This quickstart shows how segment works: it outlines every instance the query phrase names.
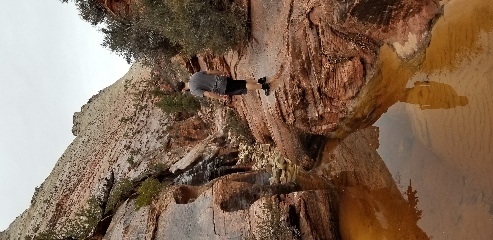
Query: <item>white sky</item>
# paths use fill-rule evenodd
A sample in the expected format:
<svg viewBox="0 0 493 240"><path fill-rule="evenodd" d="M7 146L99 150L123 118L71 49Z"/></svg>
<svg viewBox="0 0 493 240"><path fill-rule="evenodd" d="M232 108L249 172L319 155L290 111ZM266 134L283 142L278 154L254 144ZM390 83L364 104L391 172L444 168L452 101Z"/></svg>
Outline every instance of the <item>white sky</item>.
<svg viewBox="0 0 493 240"><path fill-rule="evenodd" d="M50 173L56 162L74 138L71 132L73 113L79 111L92 95L113 83L125 74L129 67L124 60L101 47L102 35L91 25L81 20L73 3L63 4L58 0L15 0L1 5L0 10L0 160L0 231L5 230L11 222L29 206L35 187L40 185Z"/></svg>

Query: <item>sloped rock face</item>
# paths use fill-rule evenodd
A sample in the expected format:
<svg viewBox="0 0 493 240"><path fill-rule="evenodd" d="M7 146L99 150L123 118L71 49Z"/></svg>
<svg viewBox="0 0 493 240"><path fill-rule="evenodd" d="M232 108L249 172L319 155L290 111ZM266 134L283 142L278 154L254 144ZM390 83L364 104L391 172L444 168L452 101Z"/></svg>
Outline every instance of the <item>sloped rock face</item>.
<svg viewBox="0 0 493 240"><path fill-rule="evenodd" d="M148 92L154 88L149 85L149 70L136 63L123 78L91 98L82 108L80 112L74 114L74 125L72 131L76 137L61 157L50 174L35 195L32 206L17 218L3 234L1 239L17 239L29 236L38 236L43 233L52 238L58 238L70 229L67 223L71 219L76 219L92 198L96 199L103 211L109 200L110 194L121 182L129 181L135 186L151 174L164 174L168 168L186 154L199 142L209 134L203 123L195 118L182 121L175 121L154 105L156 99ZM185 140L173 136L184 132L189 135ZM210 143L207 148L218 148ZM136 189L129 189L130 195ZM176 128L170 127L177 124ZM110 209L109 214L114 211Z"/></svg>
<svg viewBox="0 0 493 240"><path fill-rule="evenodd" d="M149 217L148 208L143 208L136 211L135 200L129 200L122 204L112 219L113 224L109 226L108 230L104 236L105 239L132 239L129 237L134 236L140 239L151 239L153 233L153 229L152 225L157 223L152 221Z"/></svg>
<svg viewBox="0 0 493 240"><path fill-rule="evenodd" d="M437 1L397 0L369 1L268 1L252 0L250 4L252 27L252 38L248 46L220 57L206 56L199 59L202 68L227 70L237 79L266 76L272 87L271 96L264 96L261 92L234 97L232 105L247 122L257 142L271 144L258 146L248 153L226 135L226 108L211 104L211 108L194 118L182 119L171 118L153 105L156 99L149 95L149 70L135 63L127 75L89 100L74 117L73 132L76 136L36 194L32 205L0 235L0 239L20 239L39 236L55 239L66 237L68 225L87 205L90 199L95 199L101 212L95 215L96 223L85 235L95 239L267 239L274 236L286 239L340 239L346 232L341 233L338 219L339 199L352 197L334 187L333 180L349 188L363 185L365 190L377 192L384 188L392 192L397 207L406 205L376 151L375 141L376 133L369 130L357 132L346 139L327 142L328 138L343 138L355 130L372 111L372 107L360 109L361 93L378 69L376 61L380 46L390 43L401 58L411 57L426 43L428 28L439 12ZM149 178L156 179L165 186L149 205L137 209L138 189ZM328 170L327 162L316 164L314 160L334 142L336 147L330 150L331 166L340 175L332 176ZM420 238L425 238L416 226L411 232ZM376 103L364 102L370 107Z"/></svg>
<svg viewBox="0 0 493 240"><path fill-rule="evenodd" d="M174 191L170 190L161 196L159 201L143 210L144 217L126 206L133 205L131 201L120 207L111 224L104 239L131 239L136 236L136 229L147 225L147 229L140 231L142 239L246 239L250 238L265 239L282 236L290 238L299 237L325 239L337 239L337 228L335 211L331 208L336 208L335 193L330 190L321 190L281 195L273 195L281 197L271 197L273 193L289 192L294 190L291 186L277 187L269 187L265 173L259 173L235 174L219 180L207 187L176 187L172 198L169 193ZM177 201L177 194L195 195L197 199L191 198L187 202ZM254 201L248 201L249 197L255 197ZM232 209L230 205L236 205L237 209Z"/></svg>
<svg viewBox="0 0 493 240"><path fill-rule="evenodd" d="M335 144L328 144L323 159L323 164L310 173L294 170L296 183L269 184L270 173L263 170L234 173L219 177L215 181L200 186L178 185L165 190L153 204L136 212L133 208L134 200L130 200L120 207L105 235L105 239L132 239L139 228L141 239L270 239L274 238L287 239L344 239L353 235L352 230L369 223L383 225L382 235L375 236L393 239L407 238L412 239L429 239L417 225L418 218L414 210L402 196L393 179L376 150L378 146L378 128L369 128L358 131L347 138ZM381 216L366 215L361 206L372 208L378 206ZM394 216L396 211L402 212L401 216ZM341 204L341 197L346 204ZM338 213L343 210L348 213ZM358 220L358 225L353 223Z"/></svg>
<svg viewBox="0 0 493 240"><path fill-rule="evenodd" d="M259 77L266 76L274 89L269 97L255 94L236 98L235 107L244 114L257 139L264 142L274 141L284 155L296 161L306 169L313 167L313 156L309 155L310 144L318 144L310 140L314 136L343 137L357 127L359 122L371 112L355 111L360 91L377 70L376 60L379 49L383 44L391 44L402 57L410 57L426 44L428 29L440 11L437 1L408 1L400 0L370 1L294 1L251 1L252 31L252 43L247 49L226 56L226 61L230 66L222 66L230 71L235 78Z"/></svg>

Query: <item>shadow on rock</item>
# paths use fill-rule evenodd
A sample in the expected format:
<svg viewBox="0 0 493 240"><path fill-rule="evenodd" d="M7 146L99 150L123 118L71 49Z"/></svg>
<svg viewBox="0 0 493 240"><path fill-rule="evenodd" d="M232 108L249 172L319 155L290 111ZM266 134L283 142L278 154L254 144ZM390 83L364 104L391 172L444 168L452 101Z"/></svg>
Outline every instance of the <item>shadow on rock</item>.
<svg viewBox="0 0 493 240"><path fill-rule="evenodd" d="M292 182L284 184L278 184L270 185L268 180L270 176L267 172L261 171L257 171L255 172L243 173L231 175L224 179L219 180L216 186L215 193L215 201L223 211L230 212L249 209L251 205L261 197L270 196L280 194L286 194L301 190L300 186L297 184Z"/></svg>

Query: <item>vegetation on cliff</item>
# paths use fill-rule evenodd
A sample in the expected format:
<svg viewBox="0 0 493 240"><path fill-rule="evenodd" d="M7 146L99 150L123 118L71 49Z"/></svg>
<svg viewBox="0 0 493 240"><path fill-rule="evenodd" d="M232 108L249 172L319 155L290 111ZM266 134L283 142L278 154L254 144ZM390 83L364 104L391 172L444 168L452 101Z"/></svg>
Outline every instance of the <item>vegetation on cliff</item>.
<svg viewBox="0 0 493 240"><path fill-rule="evenodd" d="M246 11L235 1L223 0L202 1L196 0L157 0L119 1L118 4L123 4L125 8L118 7L114 12L112 8L113 1L87 0L70 0L74 2L79 10L80 17L95 26L99 26L104 35L104 40L102 45L123 57L129 62L136 60L152 64L164 56L172 56L178 53L189 56L202 52L222 53L238 44L247 37L248 28ZM60 0L67 3L69 0Z"/></svg>
<svg viewBox="0 0 493 240"><path fill-rule="evenodd" d="M227 121L226 126L226 130L230 132L236 136L242 141L249 143L254 143L255 139L248 125L236 112L232 110L228 110L227 112L226 121Z"/></svg>
<svg viewBox="0 0 493 240"><path fill-rule="evenodd" d="M69 239L86 239L93 234L95 228L101 219L103 215L103 210L99 201L95 197L91 197L88 201L85 208L76 214L75 218L67 220L64 225L59 230L51 229L38 234L34 237L30 236L27 236L26 239L46 240Z"/></svg>
<svg viewBox="0 0 493 240"><path fill-rule="evenodd" d="M149 205L152 201L155 196L159 193L164 185L160 183L157 179L151 178L147 178L138 189L137 192L139 194L136 200L136 210L140 209L142 207Z"/></svg>
<svg viewBox="0 0 493 240"><path fill-rule="evenodd" d="M198 100L189 94L172 94L168 95L163 95L160 101L155 104L166 113L175 113L180 112L193 113L197 112L200 108L200 104Z"/></svg>
<svg viewBox="0 0 493 240"><path fill-rule="evenodd" d="M166 113L173 114L177 113L189 116L195 114L200 110L201 104L197 99L187 94L183 95L175 92L173 86L177 81L185 79L192 70L189 65L185 68L189 57L204 52L216 54L222 53L244 42L247 38L249 31L248 13L240 0L212 0L208 1L192 0L124 0L117 1L87 0L59 0L66 3L70 1L76 4L82 19L99 28L104 35L103 46L123 57L129 62L138 61L152 67L152 79L148 82L154 86L149 95L159 99L154 103ZM228 130L237 132L251 142L253 138L248 128L239 117L231 113L228 116Z"/></svg>
<svg viewBox="0 0 493 240"><path fill-rule="evenodd" d="M109 212L114 210L118 205L120 203L129 197L130 197L131 194L135 184L129 179L127 178L123 178L123 179L119 181L116 185L111 191L106 203L106 207L104 210L105 214Z"/></svg>

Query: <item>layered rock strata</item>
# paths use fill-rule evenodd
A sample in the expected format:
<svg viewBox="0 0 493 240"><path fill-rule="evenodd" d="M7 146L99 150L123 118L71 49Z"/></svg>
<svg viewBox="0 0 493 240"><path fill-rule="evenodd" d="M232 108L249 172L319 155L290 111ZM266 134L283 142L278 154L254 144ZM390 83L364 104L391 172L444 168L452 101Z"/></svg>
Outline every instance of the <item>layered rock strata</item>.
<svg viewBox="0 0 493 240"><path fill-rule="evenodd" d="M313 146L318 146L322 136L341 138L358 127L359 122L371 113L371 108L356 111L356 105L361 104L359 96L361 90L378 70L376 61L380 46L387 44L392 46L402 58L408 58L419 52L427 44L429 28L440 13L438 1L400 1L396 0L382 1L294 1L271 2L251 1L252 43L245 49L225 56L227 65L220 61L209 63L208 68L218 67L224 69L231 69L231 74L236 78L261 77L266 75L273 88L270 96L252 95L236 98L234 105L246 118L257 140L267 142L273 140L283 154L308 170L314 165L313 160L316 155L310 151Z"/></svg>
<svg viewBox="0 0 493 240"><path fill-rule="evenodd" d="M361 91L379 69L376 62L381 45L390 44L401 58L409 58L425 45L429 28L440 11L437 1L392 0L378 1L254 1L249 3L252 26L252 37L249 46L219 57L209 56L199 59L202 68L228 70L235 79L266 76L272 87L271 95L265 96L260 92L234 98L232 105L248 123L256 140L276 147L259 146L253 153L243 154L241 148L225 137L225 108L214 105L201 118L179 119L170 117L154 106L156 99L149 95L149 71L136 63L127 75L89 100L74 117L73 132L76 138L61 157L51 173L33 197L32 205L1 234L0 239L49 238L56 239L79 233L94 239L198 239L267 238L273 234L287 238L320 239L339 239L347 232L339 232L339 199L349 197L335 188L330 172L323 172L328 160L317 164L314 160L327 152L322 146L331 146L334 140L327 142L327 138L343 138L358 128L360 122L372 113L372 107L359 109ZM341 164L331 166L340 173L349 172L343 181L347 187L363 186L372 191L388 189L396 196L392 180L384 166L374 163L380 160L373 146L374 136L371 131L358 131L349 138L336 142L331 157ZM147 179L154 179L164 186L148 205L139 206L139 190ZM87 220L88 215L80 215L95 201L94 226L82 230L75 220ZM401 197L395 197L395 203L400 206L407 204ZM422 233L413 228L412 234L422 238ZM310 174L301 169L313 169ZM370 107L375 102L364 102Z"/></svg>

